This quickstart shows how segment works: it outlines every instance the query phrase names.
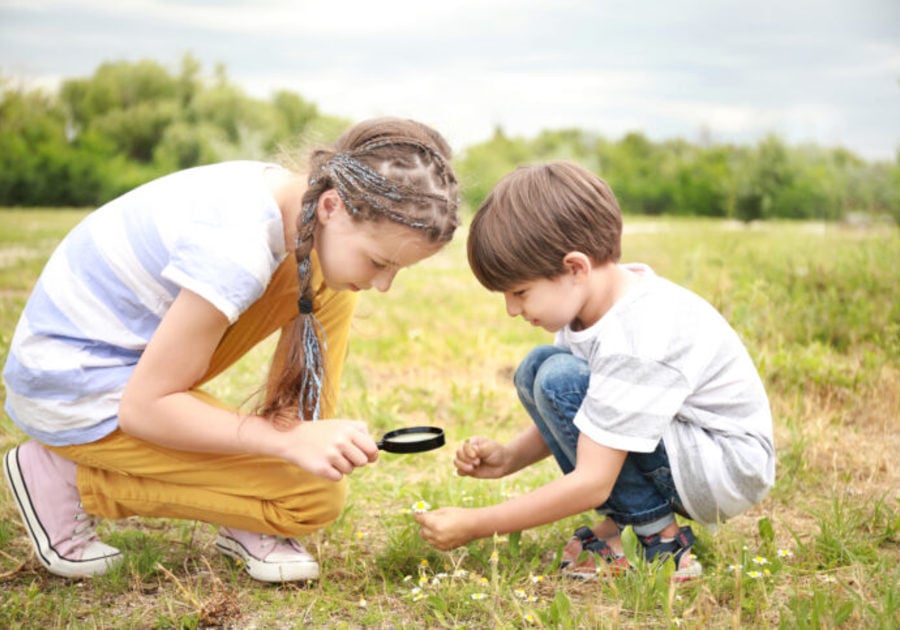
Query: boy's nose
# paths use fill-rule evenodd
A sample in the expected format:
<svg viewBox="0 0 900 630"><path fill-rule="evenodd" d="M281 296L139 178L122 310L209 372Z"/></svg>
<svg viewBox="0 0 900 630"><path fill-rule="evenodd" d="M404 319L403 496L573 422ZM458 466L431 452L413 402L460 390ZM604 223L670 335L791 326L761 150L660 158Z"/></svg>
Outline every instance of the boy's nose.
<svg viewBox="0 0 900 630"><path fill-rule="evenodd" d="M507 314L511 317L515 317L521 314L521 309L517 299L513 296L505 295L505 302Z"/></svg>

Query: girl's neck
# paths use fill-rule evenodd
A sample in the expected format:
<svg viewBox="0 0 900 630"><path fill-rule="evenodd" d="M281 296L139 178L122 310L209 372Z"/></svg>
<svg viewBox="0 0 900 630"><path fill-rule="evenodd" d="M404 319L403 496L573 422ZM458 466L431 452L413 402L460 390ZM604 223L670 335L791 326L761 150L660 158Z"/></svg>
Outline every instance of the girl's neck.
<svg viewBox="0 0 900 630"><path fill-rule="evenodd" d="M290 252L294 251L297 232L297 223L302 207L302 200L307 188L307 179L305 175L297 174L283 168L269 168L264 173L264 179L276 203L281 211L285 238L285 248Z"/></svg>

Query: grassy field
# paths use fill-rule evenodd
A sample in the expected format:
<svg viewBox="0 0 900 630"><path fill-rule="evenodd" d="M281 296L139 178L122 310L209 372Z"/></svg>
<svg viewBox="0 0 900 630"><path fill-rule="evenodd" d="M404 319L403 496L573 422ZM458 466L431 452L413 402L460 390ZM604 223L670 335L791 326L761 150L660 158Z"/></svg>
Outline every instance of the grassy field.
<svg viewBox="0 0 900 630"><path fill-rule="evenodd" d="M341 402L342 415L367 419L374 434L404 425L439 424L447 431L449 446L420 456L383 454L378 463L352 474L350 503L337 524L306 541L323 566L322 580L310 585L266 586L251 580L215 552L213 526L185 521L137 519L102 524L102 538L126 552L124 566L101 578L71 582L46 574L35 560L6 486L0 492L0 627L176 628L416 628L900 628L900 477L896 463L900 444L900 238L896 228L860 231L833 225L776 223L749 226L711 221L628 219L623 259L648 262L660 273L695 290L718 307L742 335L767 384L776 421L777 485L763 503L713 532L698 526L696 553L706 569L702 579L675 586L666 579L666 567L643 567L619 579L585 583L561 579L554 564L564 543L575 527L592 521L590 513L516 535L478 542L450 553L435 552L418 538L410 509L421 500L433 506L490 504L545 483L558 474L550 460L504 480L481 481L454 476L451 462L456 443L476 433L506 440L527 423L511 385L512 370L532 345L548 342L549 336L505 315L501 297L484 291L470 276L464 258L464 232L442 253L401 274L389 294L365 294L357 317ZM0 353L4 359L17 316L46 256L82 211L0 211ZM213 393L237 405L256 387L272 344L268 341L212 384ZM0 421L0 452L24 439L4 416Z"/></svg>

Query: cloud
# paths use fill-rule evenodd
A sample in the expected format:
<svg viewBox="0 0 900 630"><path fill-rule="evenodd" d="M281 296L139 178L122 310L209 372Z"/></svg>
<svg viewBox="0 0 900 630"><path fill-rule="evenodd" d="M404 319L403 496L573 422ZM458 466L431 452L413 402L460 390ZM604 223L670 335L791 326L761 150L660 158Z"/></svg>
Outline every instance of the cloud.
<svg viewBox="0 0 900 630"><path fill-rule="evenodd" d="M371 2L344 0L128 0L5 0L0 6L0 71L35 79L89 75L102 61L151 58L177 70L180 57L189 51L209 69L221 62L231 77L255 95L265 97L275 88L295 90L327 112L354 118L393 113L431 121L464 144L488 138L497 124L511 133L531 135L548 128L579 127L613 137L637 129L653 138L694 137L701 132L721 141L747 142L773 131L793 140L843 144L866 156L892 160L900 139L900 4L894 0L830 0L681 2L613 0L462 0L440 3L406 0Z"/></svg>
<svg viewBox="0 0 900 630"><path fill-rule="evenodd" d="M5 9L47 15L51 13L78 12L165 23L178 27L233 34L258 34L274 36L303 36L348 38L371 35L387 38L400 33L422 32L463 24L480 24L484 15L513 11L525 13L545 7L563 8L572 2L549 3L543 0L493 0L490 4L477 0L455 0L449 3L426 4L418 0L382 0L378 2L363 2L355 0L330 0L326 2L286 0L233 0L216 1L194 0L129 0L125 2L111 2L107 0L6 0Z"/></svg>

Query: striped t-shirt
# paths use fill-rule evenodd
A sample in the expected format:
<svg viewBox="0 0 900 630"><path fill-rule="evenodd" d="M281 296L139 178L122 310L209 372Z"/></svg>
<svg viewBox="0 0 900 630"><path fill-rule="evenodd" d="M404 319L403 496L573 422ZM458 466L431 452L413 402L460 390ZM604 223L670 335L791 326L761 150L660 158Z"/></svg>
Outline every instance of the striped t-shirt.
<svg viewBox="0 0 900 630"><path fill-rule="evenodd" d="M122 392L145 347L181 288L193 291L214 305L233 323L263 292L277 266L286 254L281 212L264 181L264 170L276 166L259 162L239 161L194 168L168 175L139 187L91 213L65 237L49 259L25 307L14 334L3 374L6 390L6 413L30 436L50 445L68 445L96 441L115 430Z"/></svg>
<svg viewBox="0 0 900 630"><path fill-rule="evenodd" d="M764 497L774 482L775 459L771 412L763 384L747 351L735 331L711 305L692 292L658 276L644 265L627 266L643 277L593 326L577 331L566 328L557 333L556 343L589 362L591 373L588 392L574 420L579 430L596 442L615 449L633 452L652 452L663 438L677 489L687 511L698 522L713 525L746 510Z"/></svg>

